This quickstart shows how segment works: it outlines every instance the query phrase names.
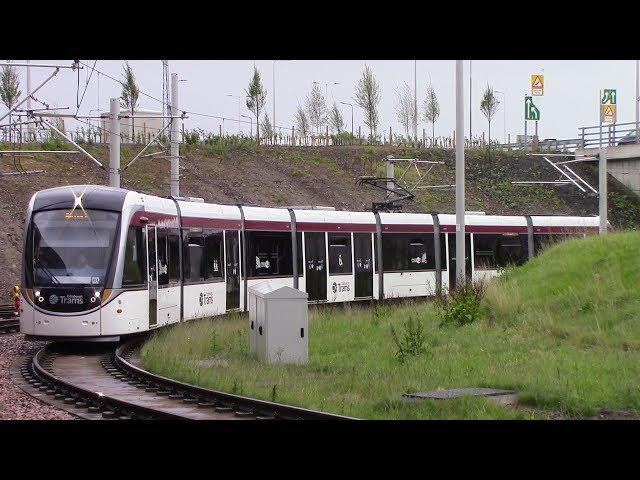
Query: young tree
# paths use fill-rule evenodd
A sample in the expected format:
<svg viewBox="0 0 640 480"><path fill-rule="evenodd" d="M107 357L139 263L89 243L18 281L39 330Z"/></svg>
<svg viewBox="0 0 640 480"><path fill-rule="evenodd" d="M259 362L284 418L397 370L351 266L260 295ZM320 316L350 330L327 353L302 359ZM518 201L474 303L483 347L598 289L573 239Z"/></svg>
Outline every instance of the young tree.
<svg viewBox="0 0 640 480"><path fill-rule="evenodd" d="M427 122L432 124L432 138L435 138L435 124L440 114L440 109L438 100L434 89L431 82L427 88L426 97L424 101L424 118Z"/></svg>
<svg viewBox="0 0 640 480"><path fill-rule="evenodd" d="M364 111L365 119L364 121L366 126L369 127L371 136L375 136L377 132L377 128L379 120L377 108L381 97L379 85L373 74L368 66L366 66L359 81L356 86L354 100Z"/></svg>
<svg viewBox="0 0 640 480"><path fill-rule="evenodd" d="M481 111L488 120L488 133L489 147L490 145L491 138L490 129L491 121L493 117L497 111L499 103L500 103L495 95L492 87L487 84L487 86L483 94L480 106Z"/></svg>
<svg viewBox="0 0 640 480"><path fill-rule="evenodd" d="M332 133L340 134L344 126L344 120L340 111L336 105L335 101L329 113L329 123Z"/></svg>
<svg viewBox="0 0 640 480"><path fill-rule="evenodd" d="M258 70L254 65L254 71L253 76L246 91L246 107L252 112L256 119L256 133L258 144L260 137L259 124L260 112L265 104L267 93L261 82L261 77Z"/></svg>
<svg viewBox="0 0 640 480"><path fill-rule="evenodd" d="M410 132L413 127L416 116L416 112L414 106L414 99L412 91L407 82L405 82L401 90L396 90L397 100L395 110L399 123L403 126L406 138L410 136Z"/></svg>
<svg viewBox="0 0 640 480"><path fill-rule="evenodd" d="M272 125L269 118L268 113L265 112L261 125L260 125L262 129L263 138L267 139L271 139L274 137L275 133L274 127Z"/></svg>
<svg viewBox="0 0 640 480"><path fill-rule="evenodd" d="M307 97L306 102L306 109L308 118L312 126L315 127L316 133L322 133L321 130L326 120L327 114L326 102L321 89L318 84L314 84L311 91Z"/></svg>
<svg viewBox="0 0 640 480"><path fill-rule="evenodd" d="M298 132L298 135L302 136L306 136L309 132L310 128L310 123L306 113L305 109L300 106L299 105L295 115L295 125Z"/></svg>
<svg viewBox="0 0 640 480"><path fill-rule="evenodd" d="M139 88L136 83L135 76L128 62L125 62L123 69L123 83L120 101L121 106L131 112L131 139L133 143L135 139L134 122L134 112L138 105L138 101L140 93Z"/></svg>
<svg viewBox="0 0 640 480"><path fill-rule="evenodd" d="M19 76L14 66L8 65L2 67L2 71L0 74L0 98L6 107L10 110L14 107L21 94ZM9 118L9 139L11 142L11 134L12 118L10 113Z"/></svg>

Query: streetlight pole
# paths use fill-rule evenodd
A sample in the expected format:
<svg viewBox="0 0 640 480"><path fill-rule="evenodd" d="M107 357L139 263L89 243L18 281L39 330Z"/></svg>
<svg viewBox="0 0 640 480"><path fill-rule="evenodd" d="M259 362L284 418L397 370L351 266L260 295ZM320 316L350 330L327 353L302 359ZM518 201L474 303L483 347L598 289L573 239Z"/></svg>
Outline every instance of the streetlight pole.
<svg viewBox="0 0 640 480"><path fill-rule="evenodd" d="M272 73L273 93L273 122L274 128L275 130L276 120L276 94L275 73L275 64L277 60L273 61L272 69Z"/></svg>
<svg viewBox="0 0 640 480"><path fill-rule="evenodd" d="M640 102L640 86L640 60L636 60L636 143L640 142L640 135L637 134L640 130L638 123L640 121Z"/></svg>
<svg viewBox="0 0 640 480"><path fill-rule="evenodd" d="M506 145L506 96L504 92L496 90L495 92L501 94L503 97L503 135L504 139L503 141Z"/></svg>
<svg viewBox="0 0 640 480"><path fill-rule="evenodd" d="M238 102L238 137L240 134L240 128L241 130L240 123L241 108L240 103L241 97L236 95L228 94L225 96L237 98Z"/></svg>
<svg viewBox="0 0 640 480"><path fill-rule="evenodd" d="M252 117L245 115L241 115L242 117L247 118L250 120L250 136L252 137L252 120L253 120Z"/></svg>
<svg viewBox="0 0 640 480"><path fill-rule="evenodd" d="M464 107L463 74L463 60L456 60L456 77L455 83L456 91L456 141L455 148L456 152L455 157L456 167L455 171L456 183L456 279L456 284L462 286L466 280L465 230L465 171L464 148Z"/></svg>
<svg viewBox="0 0 640 480"><path fill-rule="evenodd" d="M414 141L417 142L417 60L414 60L414 120Z"/></svg>
<svg viewBox="0 0 640 480"><path fill-rule="evenodd" d="M353 106L351 103L343 102L339 102L342 104L347 105L351 107L351 130L352 138L354 135L354 131L353 112Z"/></svg>
<svg viewBox="0 0 640 480"><path fill-rule="evenodd" d="M472 104L472 62L470 59L469 64L469 110L470 108L469 117L469 140L471 146L472 136L472 109L473 111Z"/></svg>

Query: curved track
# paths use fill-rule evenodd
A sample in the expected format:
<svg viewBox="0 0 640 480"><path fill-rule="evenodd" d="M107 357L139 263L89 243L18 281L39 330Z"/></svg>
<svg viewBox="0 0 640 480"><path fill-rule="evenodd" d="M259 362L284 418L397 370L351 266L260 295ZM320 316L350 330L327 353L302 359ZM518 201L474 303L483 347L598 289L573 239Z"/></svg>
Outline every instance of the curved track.
<svg viewBox="0 0 640 480"><path fill-rule="evenodd" d="M140 340L113 347L108 345L51 343L41 349L20 367L20 374L33 388L64 403L75 414L84 418L127 419L178 419L182 420L281 419L348 419L346 417L210 390L169 379L144 370L133 363L132 359Z"/></svg>

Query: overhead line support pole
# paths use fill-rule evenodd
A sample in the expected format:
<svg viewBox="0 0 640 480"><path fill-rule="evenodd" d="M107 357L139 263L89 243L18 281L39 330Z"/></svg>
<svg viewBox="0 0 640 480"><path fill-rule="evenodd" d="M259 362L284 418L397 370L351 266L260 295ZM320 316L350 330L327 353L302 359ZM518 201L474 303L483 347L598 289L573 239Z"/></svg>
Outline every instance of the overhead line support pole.
<svg viewBox="0 0 640 480"><path fill-rule="evenodd" d="M52 123L44 119L40 119L40 121L56 132L68 141L73 145L81 152L85 155L102 169L105 169L105 166L74 141L68 136L55 127Z"/></svg>
<svg viewBox="0 0 640 480"><path fill-rule="evenodd" d="M34 94L42 87L54 77L59 72L59 68L56 68L54 72L45 80L34 90L22 100L19 102L4 115L5 116L0 117L0 122L1 122L20 106L24 103Z"/></svg>
<svg viewBox="0 0 640 480"><path fill-rule="evenodd" d="M171 123L171 141L170 145L171 167L170 166L171 174L170 178L171 192L172 196L177 197L180 195L179 182L179 149L180 121L177 117L178 107L178 73L172 73L171 78L171 116L173 117Z"/></svg>
<svg viewBox="0 0 640 480"><path fill-rule="evenodd" d="M120 133L120 121L119 117L120 109L119 101L116 97L110 100L110 110L109 149L109 186L120 188L120 144L121 140Z"/></svg>
<svg viewBox="0 0 640 480"><path fill-rule="evenodd" d="M455 149L456 153L455 157L456 167L455 171L456 183L456 276L459 285L464 284L466 280L465 230L465 170L464 147L464 100L463 77L463 60L456 60L456 74L455 84L456 92L456 140Z"/></svg>

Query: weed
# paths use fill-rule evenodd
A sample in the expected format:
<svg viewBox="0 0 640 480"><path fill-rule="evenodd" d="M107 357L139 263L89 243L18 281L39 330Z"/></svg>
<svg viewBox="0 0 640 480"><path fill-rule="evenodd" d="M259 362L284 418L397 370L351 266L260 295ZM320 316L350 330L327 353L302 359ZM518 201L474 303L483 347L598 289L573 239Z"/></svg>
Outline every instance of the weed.
<svg viewBox="0 0 640 480"><path fill-rule="evenodd" d="M410 316L408 320L404 322L403 326L402 337L399 338L393 325L391 327L391 335L396 348L395 356L402 364L410 356L417 356L423 354L426 350L425 344L426 340L426 336L421 322Z"/></svg>
<svg viewBox="0 0 640 480"><path fill-rule="evenodd" d="M441 311L441 321L440 326L452 325L461 326L472 323L479 319L481 315L480 303L484 292L484 282L477 282L468 281L461 286L456 287L449 295L440 299Z"/></svg>

